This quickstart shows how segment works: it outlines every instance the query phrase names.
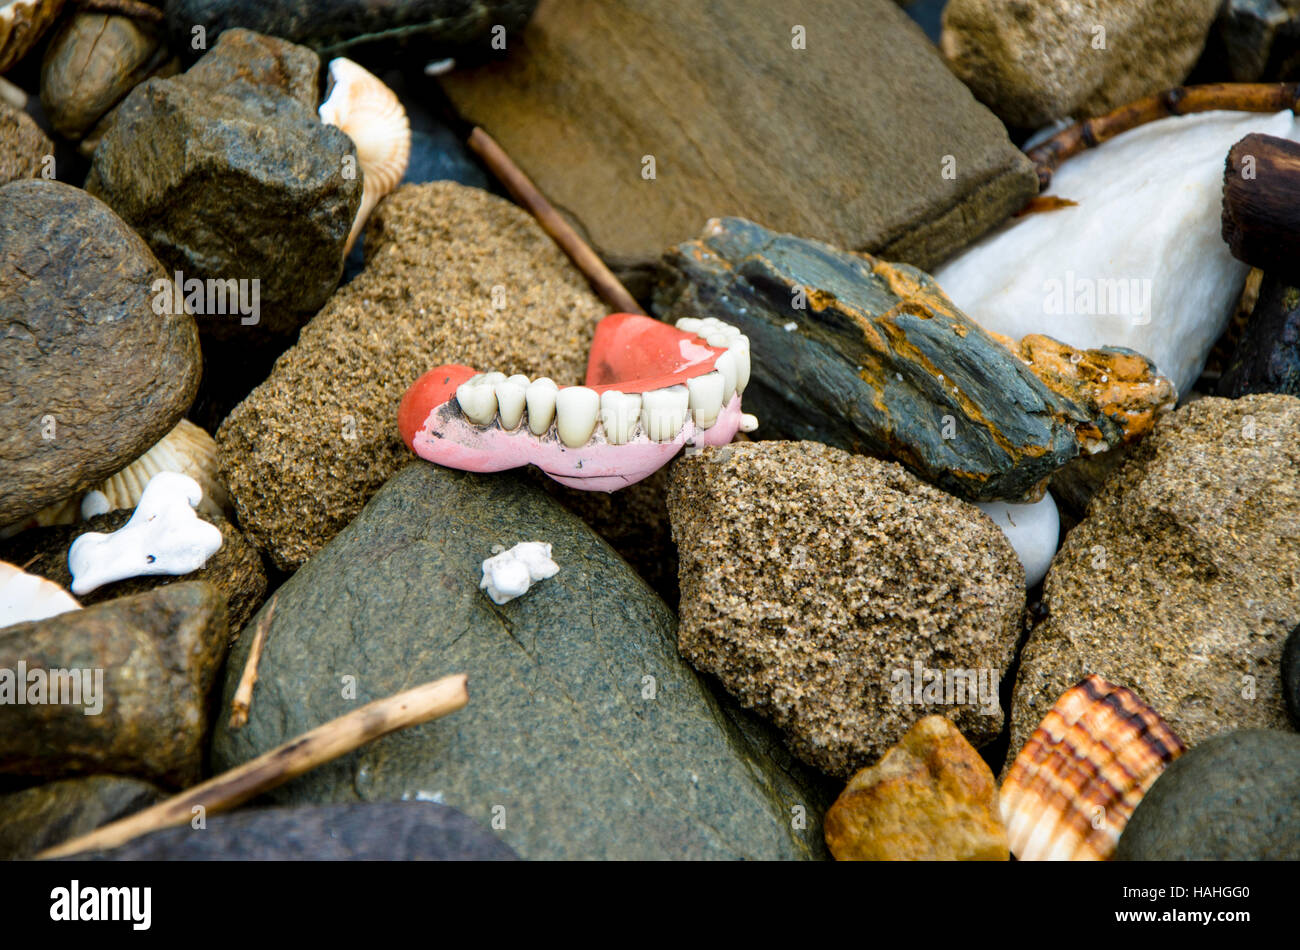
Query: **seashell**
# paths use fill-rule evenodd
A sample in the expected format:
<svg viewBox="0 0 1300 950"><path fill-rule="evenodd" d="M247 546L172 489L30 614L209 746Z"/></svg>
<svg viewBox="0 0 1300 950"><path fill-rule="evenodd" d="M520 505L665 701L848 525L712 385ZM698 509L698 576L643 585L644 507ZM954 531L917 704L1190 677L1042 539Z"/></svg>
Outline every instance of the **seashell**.
<svg viewBox="0 0 1300 950"><path fill-rule="evenodd" d="M136 86L165 65L171 56L158 31L150 25L123 16L98 13L77 13L66 21L48 45L41 68L41 103L55 130L70 139L80 139Z"/></svg>
<svg viewBox="0 0 1300 950"><path fill-rule="evenodd" d="M42 620L68 611L81 609L80 604L59 585L45 578L25 572L15 565L0 560L0 628L29 621Z"/></svg>
<svg viewBox="0 0 1300 950"><path fill-rule="evenodd" d="M96 505L91 513L136 507L148 482L159 472L169 471L187 475L199 483L204 495L197 511L208 516L221 515L229 506L229 497L217 474L217 447L215 441L204 429L183 418L173 430L144 454L125 468L85 493L76 495L64 502L43 509L21 524L22 528L75 523L84 519L83 503L91 493L100 493L107 504L106 510L98 498L91 503Z"/></svg>
<svg viewBox="0 0 1300 950"><path fill-rule="evenodd" d="M328 68L333 87L318 111L323 122L337 126L352 139L356 147L363 177L363 197L344 249L347 254L378 201L395 188L405 173L409 159L411 135L407 115L396 95L378 78L351 60L342 57L331 60Z"/></svg>
<svg viewBox="0 0 1300 950"><path fill-rule="evenodd" d="M0 73L3 73L16 63L32 48L58 16L64 4L64 0L13 0L0 6Z"/></svg>
<svg viewBox="0 0 1300 950"><path fill-rule="evenodd" d="M1186 747L1166 722L1130 690L1114 685L1095 675L1090 675L1059 698L1015 760L1000 790L1000 805L1012 852L1019 860L1107 860L1113 854L1123 830L1139 802L1170 761L1182 754Z"/></svg>

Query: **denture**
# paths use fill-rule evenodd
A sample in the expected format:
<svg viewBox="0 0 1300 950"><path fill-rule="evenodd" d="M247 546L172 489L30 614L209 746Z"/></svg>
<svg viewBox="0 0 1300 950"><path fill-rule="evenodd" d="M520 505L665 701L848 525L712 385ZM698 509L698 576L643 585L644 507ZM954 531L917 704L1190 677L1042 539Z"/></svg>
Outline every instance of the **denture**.
<svg viewBox="0 0 1300 950"><path fill-rule="evenodd" d="M449 467L474 472L495 472L533 464L560 483L574 488L612 492L645 478L669 462L684 447L720 446L757 427L757 418L741 412L741 395L750 378L750 341L734 327L713 318L678 320L675 327L641 315L618 313L602 318L595 331L584 386L559 387L550 379L475 370L459 364L442 365L424 374L404 395L398 414L398 427L406 444L421 458Z"/></svg>

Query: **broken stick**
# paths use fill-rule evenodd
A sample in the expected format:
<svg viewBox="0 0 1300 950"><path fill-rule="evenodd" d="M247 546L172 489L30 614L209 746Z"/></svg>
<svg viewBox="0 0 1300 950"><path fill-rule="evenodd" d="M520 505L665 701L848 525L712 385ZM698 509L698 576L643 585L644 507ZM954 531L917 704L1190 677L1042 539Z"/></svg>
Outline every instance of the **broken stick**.
<svg viewBox="0 0 1300 950"><path fill-rule="evenodd" d="M528 177L513 161L494 139L479 127L474 127L468 136L468 145L478 155L518 202L527 209L586 277L600 297L615 311L644 315L644 311L618 279L594 251L556 210Z"/></svg>
<svg viewBox="0 0 1300 950"><path fill-rule="evenodd" d="M371 703L324 724L236 768L216 776L161 803L35 855L39 858L52 858L117 847L145 833L190 822L198 806L208 815L227 811L314 768L389 733L433 720L463 708L468 702L467 675L455 674Z"/></svg>
<svg viewBox="0 0 1300 950"><path fill-rule="evenodd" d="M276 606L276 600L274 596L257 624L254 638L232 702L229 724L230 729L240 729L247 723L252 700L253 691L258 678L258 670L267 635Z"/></svg>

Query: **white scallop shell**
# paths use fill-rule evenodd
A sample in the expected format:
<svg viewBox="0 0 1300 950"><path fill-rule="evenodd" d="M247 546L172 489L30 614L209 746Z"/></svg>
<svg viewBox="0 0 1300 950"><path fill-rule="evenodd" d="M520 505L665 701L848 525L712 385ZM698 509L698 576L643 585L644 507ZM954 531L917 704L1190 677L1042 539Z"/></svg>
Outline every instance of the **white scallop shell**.
<svg viewBox="0 0 1300 950"><path fill-rule="evenodd" d="M336 126L351 138L356 147L363 177L362 201L348 237L345 254L351 247L378 201L396 187L405 173L409 161L411 136L408 118L397 96L378 78L351 60L340 57L332 60L327 67L334 85L329 96L318 110L322 121Z"/></svg>
<svg viewBox="0 0 1300 950"><path fill-rule="evenodd" d="M80 604L59 585L47 579L25 572L15 565L0 560L0 629L14 624L45 619L68 611L81 609Z"/></svg>

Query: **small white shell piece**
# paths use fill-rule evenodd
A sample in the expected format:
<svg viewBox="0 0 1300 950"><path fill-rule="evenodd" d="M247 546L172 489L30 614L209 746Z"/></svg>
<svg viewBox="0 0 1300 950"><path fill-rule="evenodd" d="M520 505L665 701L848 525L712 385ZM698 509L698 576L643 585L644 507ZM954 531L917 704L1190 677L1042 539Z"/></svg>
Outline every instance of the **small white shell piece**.
<svg viewBox="0 0 1300 950"><path fill-rule="evenodd" d="M483 561L482 565L483 575L480 586L496 604L501 605L526 593L532 584L551 577L558 573L559 567L551 558L552 544L543 542L522 542Z"/></svg>
<svg viewBox="0 0 1300 950"><path fill-rule="evenodd" d="M223 543L221 530L198 517L194 510L202 498L202 491L195 479L173 472L159 472L149 481L131 518L123 527L111 534L89 532L78 537L69 548L68 565L73 577L72 591L77 594L86 594L105 584L132 577L151 575L183 575L202 568Z"/></svg>
<svg viewBox="0 0 1300 950"><path fill-rule="evenodd" d="M334 87L317 112L322 122L336 126L351 138L356 147L363 178L362 200L348 238L344 254L350 250L370 214L381 198L395 189L405 173L409 161L411 137L408 118L397 96L377 77L351 60L341 57L332 60L328 67Z"/></svg>
<svg viewBox="0 0 1300 950"><path fill-rule="evenodd" d="M24 622L46 619L69 611L81 609L77 601L59 585L47 579L25 572L15 565L0 560L0 628Z"/></svg>

